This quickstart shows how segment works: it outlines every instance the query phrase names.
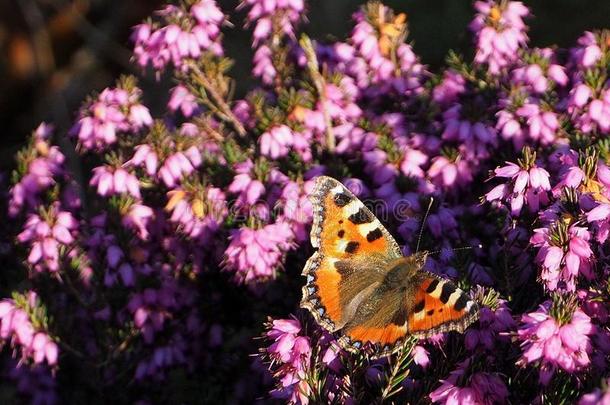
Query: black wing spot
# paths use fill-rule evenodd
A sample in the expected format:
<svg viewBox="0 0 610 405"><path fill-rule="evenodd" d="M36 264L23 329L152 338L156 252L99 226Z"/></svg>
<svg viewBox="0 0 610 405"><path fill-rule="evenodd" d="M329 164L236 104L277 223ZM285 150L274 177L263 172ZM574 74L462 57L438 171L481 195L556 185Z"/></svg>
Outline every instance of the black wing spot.
<svg viewBox="0 0 610 405"><path fill-rule="evenodd" d="M338 223L341 224L343 223L343 220L339 220Z"/></svg>
<svg viewBox="0 0 610 405"><path fill-rule="evenodd" d="M439 283L439 280L437 279L433 279L431 283L429 285L426 290L426 293L432 293L437 287Z"/></svg>
<svg viewBox="0 0 610 405"><path fill-rule="evenodd" d="M360 244L359 242L351 241L346 245L345 252L350 254L355 253L358 249Z"/></svg>
<svg viewBox="0 0 610 405"><path fill-rule="evenodd" d="M367 236L367 240L368 242L372 242L382 237L384 235L383 234L380 228L376 228L368 233Z"/></svg>
<svg viewBox="0 0 610 405"><path fill-rule="evenodd" d="M425 300L421 299L413 308L413 312L416 313L421 312L425 307Z"/></svg>
<svg viewBox="0 0 610 405"><path fill-rule="evenodd" d="M338 235L339 238L343 238L344 234L345 236L345 232L344 230L340 230L337 235Z"/></svg>
<svg viewBox="0 0 610 405"><path fill-rule="evenodd" d="M367 211L365 207L361 207L355 214L350 215L348 219L353 223L357 225L367 223L373 222L373 218L371 214Z"/></svg>
<svg viewBox="0 0 610 405"><path fill-rule="evenodd" d="M440 298L441 302L445 304L446 303L447 303L452 293L456 291L456 287L452 284L448 282L447 282L443 284L441 293Z"/></svg>
<svg viewBox="0 0 610 405"><path fill-rule="evenodd" d="M429 316L433 315L435 311L433 310L435 309L432 309L427 311L427 315Z"/></svg>
<svg viewBox="0 0 610 405"><path fill-rule="evenodd" d="M462 294L455 303L454 308L456 311L460 311L464 309L466 307L468 300L468 299L465 294Z"/></svg>
<svg viewBox="0 0 610 405"><path fill-rule="evenodd" d="M406 308L402 305L397 312L396 312L392 318L391 322L396 325L398 326L402 326L406 323L408 315L407 312Z"/></svg>
<svg viewBox="0 0 610 405"><path fill-rule="evenodd" d="M343 207L350 203L353 199L348 195L344 193L339 193L334 196L334 200L335 204L339 207Z"/></svg>

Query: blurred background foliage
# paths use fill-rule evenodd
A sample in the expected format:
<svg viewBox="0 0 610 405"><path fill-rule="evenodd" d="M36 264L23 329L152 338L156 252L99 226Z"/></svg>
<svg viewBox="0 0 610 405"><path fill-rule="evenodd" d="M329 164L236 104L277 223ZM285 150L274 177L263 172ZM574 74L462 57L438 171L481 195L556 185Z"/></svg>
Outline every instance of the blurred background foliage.
<svg viewBox="0 0 610 405"><path fill-rule="evenodd" d="M69 128L80 104L88 94L112 84L120 72L138 73L136 67L130 64L131 52L129 38L131 27L144 19L163 4L163 0L0 0L0 116L2 124L0 155L0 170L12 167L12 157L32 130L42 120L53 121L62 132ZM448 50L463 51L471 39L467 27L473 14L472 2L463 0L386 0L386 4L398 11L407 13L410 32L409 40L413 42L416 53L433 69L441 65ZM582 31L610 26L610 0L532 0L525 2L535 16L530 21L531 45L538 46L557 44L563 47L573 44ZM310 0L306 31L311 37L321 40L345 37L352 27L351 14L364 2L356 0ZM236 60L231 74L237 79L237 95L243 94L250 85L251 53L248 34L242 31L244 12L231 15L234 28L226 27L224 41L228 55ZM167 90L173 85L166 80L152 92L148 90L155 82L155 77L149 73L139 84L147 90L145 103L155 112L167 101ZM225 13L234 9L239 0L217 0Z"/></svg>

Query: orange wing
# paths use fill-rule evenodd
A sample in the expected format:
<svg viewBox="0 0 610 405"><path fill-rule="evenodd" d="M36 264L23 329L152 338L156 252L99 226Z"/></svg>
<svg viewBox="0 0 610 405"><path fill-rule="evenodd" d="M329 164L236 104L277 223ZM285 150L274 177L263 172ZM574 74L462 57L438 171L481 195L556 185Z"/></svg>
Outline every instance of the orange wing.
<svg viewBox="0 0 610 405"><path fill-rule="evenodd" d="M311 244L318 249L308 261L302 273L307 277L307 282L303 289L302 307L309 309L317 322L330 331L338 330L345 325L359 304L370 294L383 276L386 262L402 256L399 246L370 210L344 186L337 180L322 175L317 180L311 196L314 212L314 219L311 234Z"/></svg>
<svg viewBox="0 0 610 405"><path fill-rule="evenodd" d="M407 324L409 333L419 337L428 337L435 334L454 330L461 333L473 322L478 318L478 308L475 302L470 299L466 293L458 288L452 282L431 276L424 278L416 292L412 307L408 314Z"/></svg>

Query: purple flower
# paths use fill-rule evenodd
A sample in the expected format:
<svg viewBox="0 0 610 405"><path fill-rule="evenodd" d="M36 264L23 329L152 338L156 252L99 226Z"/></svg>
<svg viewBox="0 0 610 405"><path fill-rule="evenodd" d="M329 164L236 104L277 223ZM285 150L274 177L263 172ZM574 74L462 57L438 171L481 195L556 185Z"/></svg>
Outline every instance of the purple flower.
<svg viewBox="0 0 610 405"><path fill-rule="evenodd" d="M132 132L136 133L144 128L151 126L153 121L147 108L140 103L141 92L137 87L129 90L118 88L105 88L94 101L81 109L80 118L70 131L72 135L77 137L80 145L84 150L93 151L102 150L117 142L119 134Z"/></svg>
<svg viewBox="0 0 610 405"><path fill-rule="evenodd" d="M526 27L522 19L529 14L529 10L521 2L509 1L498 4L494 1L475 1L475 8L478 12L470 25L471 30L476 34L476 48L475 63L486 64L490 73L496 75L500 73L501 69L516 61L518 57L518 50L527 43Z"/></svg>
<svg viewBox="0 0 610 405"><path fill-rule="evenodd" d="M543 268L539 276L549 290L564 289L575 292L577 277L581 274L590 279L593 278L591 261L593 254L590 244L591 237L589 231L585 228L574 225L568 226L558 220L549 227L535 229L530 241L535 246L540 248L536 257L536 262Z"/></svg>
<svg viewBox="0 0 610 405"><path fill-rule="evenodd" d="M174 111L180 110L184 117L188 118L192 116L197 114L200 110L200 108L196 101L195 96L189 92L189 91L186 87L182 85L178 85L172 89L171 93L170 98L167 105L170 110L176 112Z"/></svg>
<svg viewBox="0 0 610 405"><path fill-rule="evenodd" d="M38 300L37 296L33 291L24 296L19 305L12 299L5 299L0 302L0 344L3 345L9 342L16 348L19 348L21 355L23 361L30 361L38 365L44 363L51 367L57 367L59 351L56 343L45 331L39 330L34 325L29 314L38 304Z"/></svg>
<svg viewBox="0 0 610 405"><path fill-rule="evenodd" d="M75 218L68 212L64 211L60 211L54 206L44 217L34 214L29 215L23 230L17 237L20 243L28 243L30 246L30 251L27 260L37 272L46 271L56 272L60 270L59 265L59 250L62 245L70 245L74 240L73 232L77 229L78 224Z"/></svg>
<svg viewBox="0 0 610 405"><path fill-rule="evenodd" d="M499 299L495 304L496 308L482 307L480 311L478 327L472 327L467 330L465 334L465 346L470 350L474 350L478 346L490 351L494 350L498 342L508 343L510 340L508 333L514 330L516 325L506 301Z"/></svg>
<svg viewBox="0 0 610 405"><path fill-rule="evenodd" d="M90 185L97 187L97 193L100 195L105 197L113 195L128 194L137 199L141 198L138 178L121 167L114 169L109 166L100 166L93 169L93 176L90 181Z"/></svg>
<svg viewBox="0 0 610 405"><path fill-rule="evenodd" d="M221 56L223 52L220 42L220 27L225 18L214 0L201 0L190 5L190 9L171 5L167 6L158 12L160 23L149 24L145 23L135 27L131 38L134 43L134 58L140 66L145 67L150 64L157 71L163 71L169 63L180 70L188 70L187 61L199 58L201 54L208 51L215 55ZM177 25L175 21L183 21L182 25Z"/></svg>
<svg viewBox="0 0 610 405"><path fill-rule="evenodd" d="M288 153L294 142L294 136L292 130L284 124L280 126L274 127L262 134L259 140L260 150L262 155L273 159L277 159L281 157L285 157Z"/></svg>
<svg viewBox="0 0 610 405"><path fill-rule="evenodd" d="M226 249L224 263L226 269L235 273L235 280L239 283L249 283L275 277L276 271L281 264L284 254L291 246L293 234L287 222L279 222L267 225L259 229L253 229L245 227L232 231L229 245Z"/></svg>
<svg viewBox="0 0 610 405"><path fill-rule="evenodd" d="M524 205L528 206L531 212L537 212L541 205L548 204L548 193L551 189L549 179L550 175L544 168L540 167L533 162L535 155L531 156L527 150L523 153L529 157L525 159L531 163L525 163L521 166L507 161L505 166L494 169L495 177L512 179L510 184L500 184L490 191L485 196L486 200L491 202L497 200L505 202L510 206L511 215L515 216L519 216Z"/></svg>
<svg viewBox="0 0 610 405"><path fill-rule="evenodd" d="M542 368L540 373L541 383L546 386L557 367L571 373L581 370L590 364L590 355L592 351L590 336L595 330L590 318L578 308L570 315L562 315L569 319L558 319L553 317L554 309L564 304L547 302L539 307L537 311L523 315L521 319L522 324L517 332L521 343L523 354L520 360L521 364L541 362Z"/></svg>
<svg viewBox="0 0 610 405"><path fill-rule="evenodd" d="M276 388L271 391L272 397L287 400L291 403L298 404L309 404L308 396L311 390L306 379L310 361L312 348L308 337L300 335L301 325L297 319L277 319L268 324L268 329L265 336L273 343L265 349L265 353L272 362L272 371L277 382Z"/></svg>
<svg viewBox="0 0 610 405"><path fill-rule="evenodd" d="M474 372L468 379L468 383L464 385L458 383L458 381L463 381L472 360L468 359L459 364L458 369L451 371L447 379L440 380L441 386L436 389L429 394L430 399L433 403L450 404L482 404L489 405L506 402L508 395L508 389L500 377L495 374L484 372Z"/></svg>
<svg viewBox="0 0 610 405"><path fill-rule="evenodd" d="M202 244L208 244L219 229L228 212L225 194L219 189L214 187L210 187L202 192L193 190L188 192L180 188L172 190L167 193L168 197L168 202L164 209L171 212L170 221L178 225L180 231Z"/></svg>

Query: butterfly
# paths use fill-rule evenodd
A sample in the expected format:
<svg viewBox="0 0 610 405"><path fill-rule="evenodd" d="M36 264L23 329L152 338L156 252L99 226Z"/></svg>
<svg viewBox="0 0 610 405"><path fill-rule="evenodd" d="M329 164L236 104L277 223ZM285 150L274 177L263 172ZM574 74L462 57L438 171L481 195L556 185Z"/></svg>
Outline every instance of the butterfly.
<svg viewBox="0 0 610 405"><path fill-rule="evenodd" d="M373 345L374 359L397 352L408 337L426 338L440 332L457 331L462 332L478 318L478 306L466 293L447 280L423 270L428 253L420 252L404 257L397 243L371 211L340 182L330 177L320 176L316 180L311 197L314 215L311 233L311 244L317 249L307 262L302 273L307 279L302 291L301 307L308 309L319 324L330 332L342 332L338 342L345 350L355 353L369 343Z"/></svg>

